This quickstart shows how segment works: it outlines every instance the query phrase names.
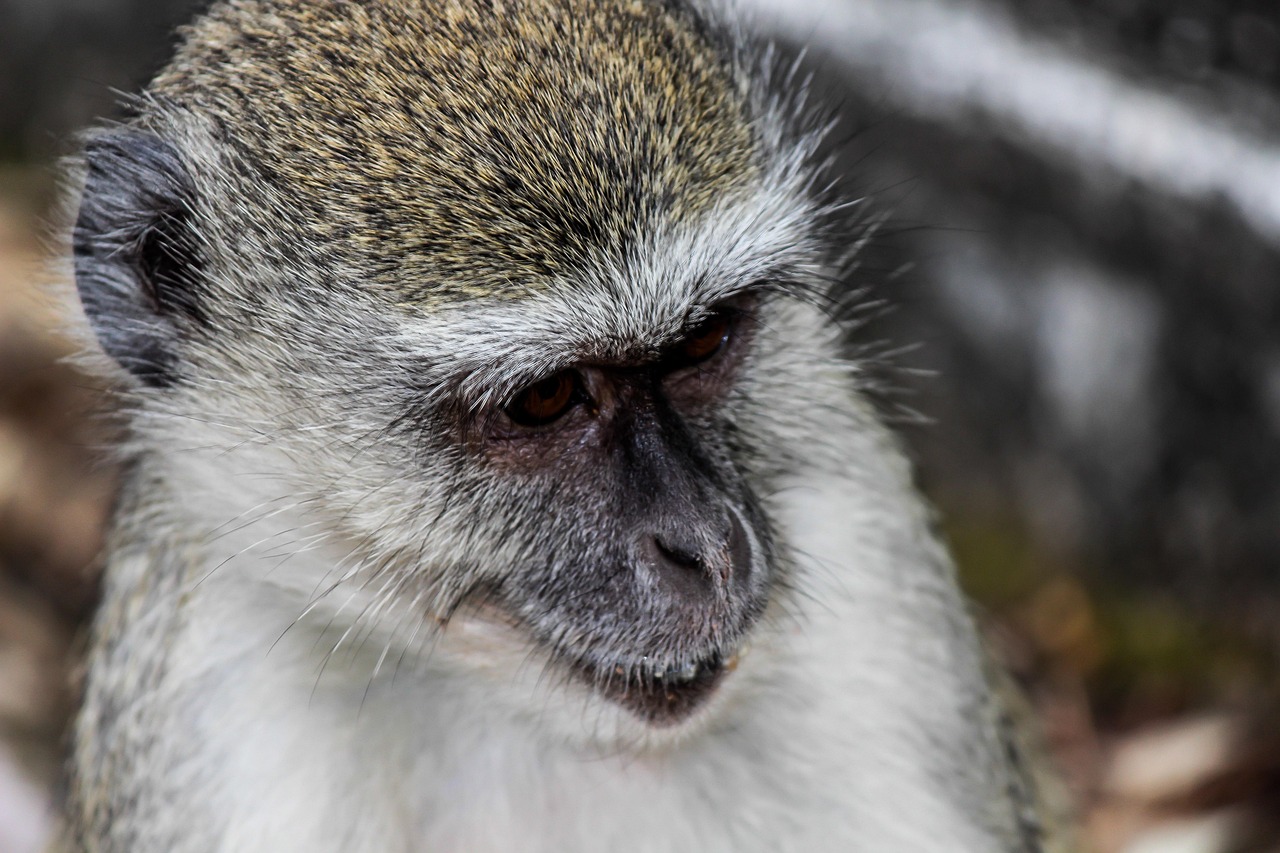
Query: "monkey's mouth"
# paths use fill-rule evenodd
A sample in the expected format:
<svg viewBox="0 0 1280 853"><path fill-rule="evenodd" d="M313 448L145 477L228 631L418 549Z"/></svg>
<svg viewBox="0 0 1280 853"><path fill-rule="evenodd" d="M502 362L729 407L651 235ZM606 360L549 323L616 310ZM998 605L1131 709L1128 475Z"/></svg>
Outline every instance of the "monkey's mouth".
<svg viewBox="0 0 1280 853"><path fill-rule="evenodd" d="M660 727L674 726L686 720L712 696L727 673L737 667L738 653L726 659L721 653L715 652L707 656L674 665L655 665L643 657L637 662L598 663L584 658L573 659L571 670L602 696L622 706L651 726Z"/></svg>

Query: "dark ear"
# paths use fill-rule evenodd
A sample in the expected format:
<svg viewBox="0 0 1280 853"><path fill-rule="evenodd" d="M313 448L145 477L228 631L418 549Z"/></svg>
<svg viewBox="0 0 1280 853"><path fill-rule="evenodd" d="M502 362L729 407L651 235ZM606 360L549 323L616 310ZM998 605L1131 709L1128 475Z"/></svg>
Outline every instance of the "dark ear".
<svg viewBox="0 0 1280 853"><path fill-rule="evenodd" d="M197 202L192 181L176 150L158 137L140 131L106 133L88 142L84 154L86 177L73 237L76 285L83 307L104 350L148 386L168 385L174 380L180 329L206 320L201 309L203 261L192 218Z"/></svg>

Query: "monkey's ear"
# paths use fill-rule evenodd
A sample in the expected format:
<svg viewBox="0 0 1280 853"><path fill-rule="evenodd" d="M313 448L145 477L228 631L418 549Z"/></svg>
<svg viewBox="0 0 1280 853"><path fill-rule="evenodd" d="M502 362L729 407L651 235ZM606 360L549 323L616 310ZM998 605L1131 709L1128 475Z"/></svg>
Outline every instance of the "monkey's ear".
<svg viewBox="0 0 1280 853"><path fill-rule="evenodd" d="M89 141L84 152L85 183L73 235L75 281L84 310L104 350L143 383L159 388L174 380L179 333L184 326L205 321L201 306L203 260L193 222L196 198L193 182L175 148L154 135L133 130L103 134Z"/></svg>

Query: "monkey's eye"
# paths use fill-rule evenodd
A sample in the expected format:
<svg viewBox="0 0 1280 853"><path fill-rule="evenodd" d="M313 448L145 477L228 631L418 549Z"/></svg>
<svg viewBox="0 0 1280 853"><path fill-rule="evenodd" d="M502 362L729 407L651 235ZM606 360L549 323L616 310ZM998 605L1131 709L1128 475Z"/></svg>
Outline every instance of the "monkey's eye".
<svg viewBox="0 0 1280 853"><path fill-rule="evenodd" d="M578 403L580 398L578 374L574 371L562 371L529 386L517 394L504 410L508 417L519 426L535 427L549 424L557 420Z"/></svg>
<svg viewBox="0 0 1280 853"><path fill-rule="evenodd" d="M682 366L692 365L707 360L722 350L730 339L733 329L733 313L727 309L720 309L711 314L690 332L677 346L673 355Z"/></svg>

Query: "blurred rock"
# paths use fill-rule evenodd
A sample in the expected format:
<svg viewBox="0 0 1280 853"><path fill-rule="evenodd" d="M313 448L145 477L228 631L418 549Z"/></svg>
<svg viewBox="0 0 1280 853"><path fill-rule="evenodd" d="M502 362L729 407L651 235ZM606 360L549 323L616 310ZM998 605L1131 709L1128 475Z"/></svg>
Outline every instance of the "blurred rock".
<svg viewBox="0 0 1280 853"><path fill-rule="evenodd" d="M1186 798L1230 772L1237 766L1239 740L1244 730L1243 721L1230 715L1217 714L1161 726L1128 738L1113 754L1103 784L1104 790L1108 795L1155 804Z"/></svg>
<svg viewBox="0 0 1280 853"><path fill-rule="evenodd" d="M1247 824L1247 818L1237 810L1223 810L1215 813L1172 821L1141 831L1124 845L1122 853L1232 853L1240 849L1235 842Z"/></svg>
<svg viewBox="0 0 1280 853"><path fill-rule="evenodd" d="M50 274L36 233L50 190L41 172L22 173L0 169L0 853L36 853L49 829L52 793L61 761L61 746L73 703L71 680L73 639L91 608L96 580L96 555L112 490L113 472L98 459L103 430L90 415L102 398L90 382L62 361L71 348L54 333L58 311L44 290Z"/></svg>
<svg viewBox="0 0 1280 853"><path fill-rule="evenodd" d="M53 268L45 261L36 231L47 190L7 172L0 176L0 208L0 568L38 589L70 619L78 619L88 611L95 581L93 566L114 480L111 468L103 462L99 449L105 442L106 424L92 415L103 407L102 392L64 361L72 347L54 333L61 310L48 288Z"/></svg>
<svg viewBox="0 0 1280 853"><path fill-rule="evenodd" d="M10 730L20 730L48 736L60 734L69 706L65 674L70 637L66 624L57 618L42 599L30 593L25 593L0 576L0 684L5 688L0 693L0 724Z"/></svg>
<svg viewBox="0 0 1280 853"><path fill-rule="evenodd" d="M32 782L22 770L8 748L0 740L0 849L6 853L38 853L42 851L52 829L52 820L47 795L42 786Z"/></svg>

